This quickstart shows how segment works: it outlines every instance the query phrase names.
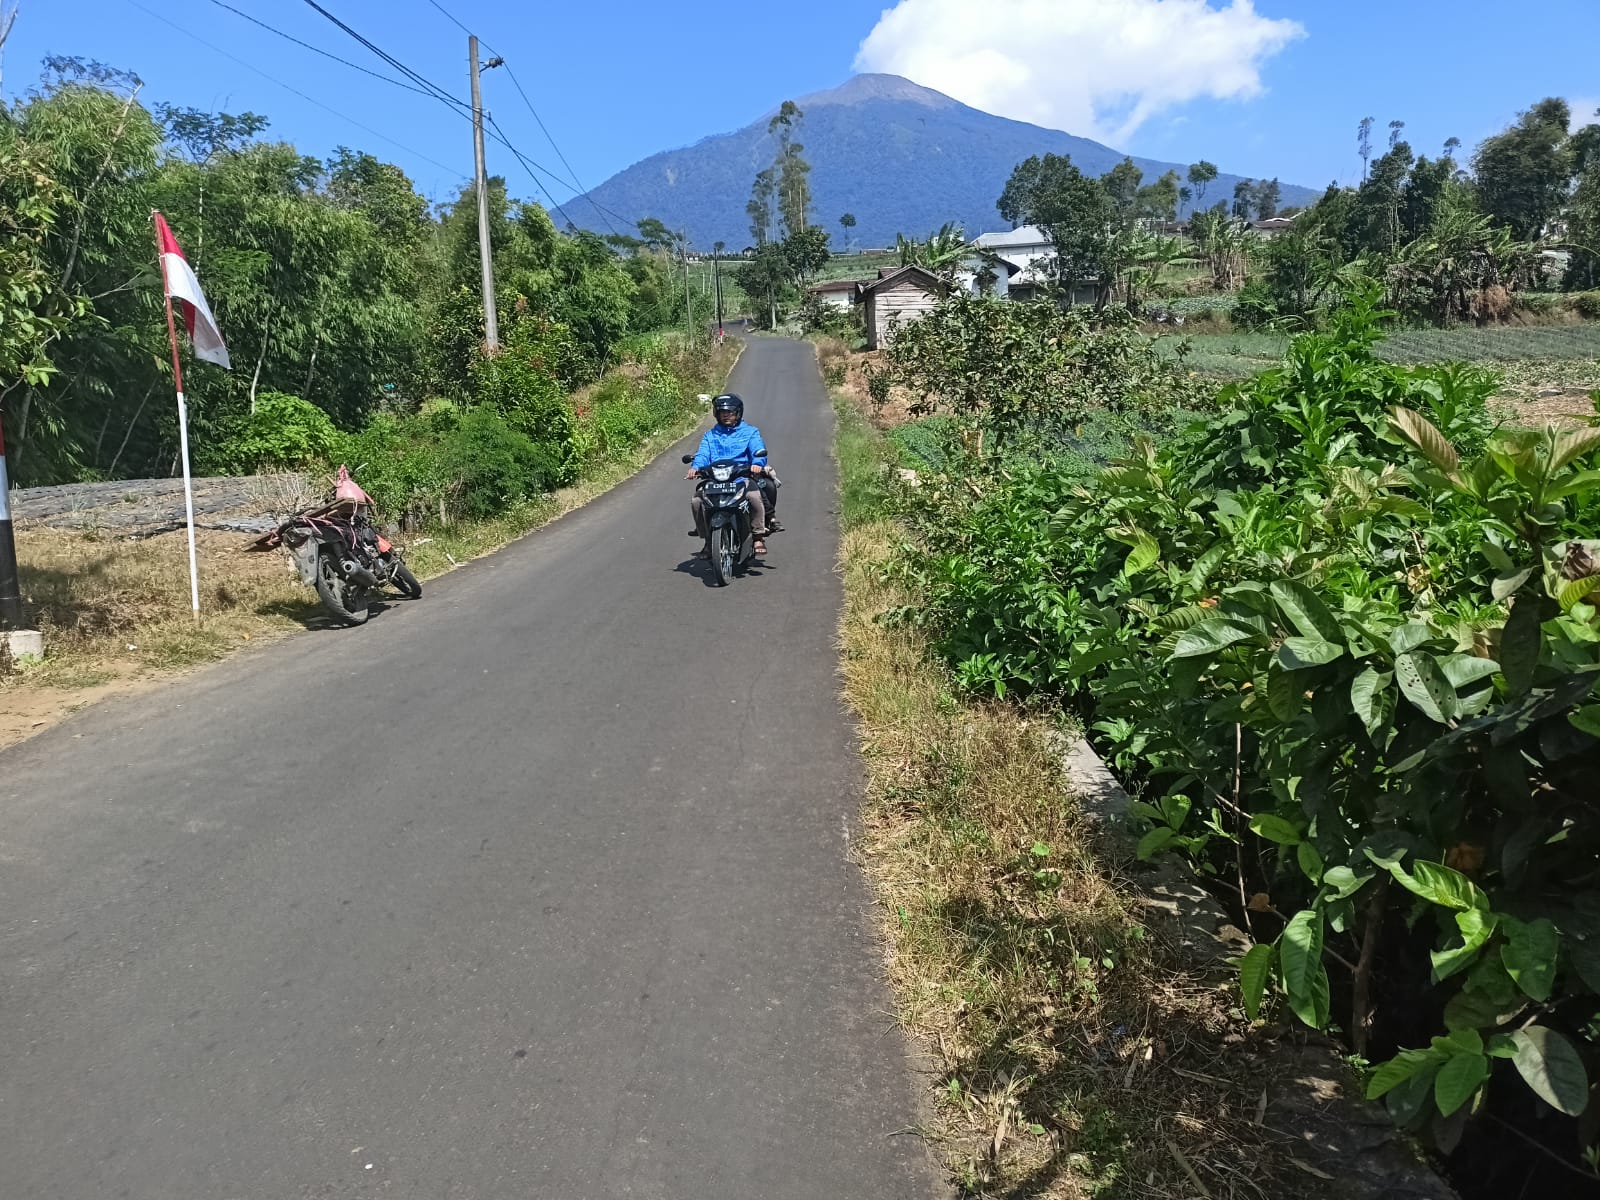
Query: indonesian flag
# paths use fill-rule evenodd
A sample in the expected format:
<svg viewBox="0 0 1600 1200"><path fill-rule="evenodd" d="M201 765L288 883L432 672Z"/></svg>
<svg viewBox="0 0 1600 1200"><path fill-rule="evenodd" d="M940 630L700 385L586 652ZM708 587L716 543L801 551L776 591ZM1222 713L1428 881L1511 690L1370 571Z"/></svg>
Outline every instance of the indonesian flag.
<svg viewBox="0 0 1600 1200"><path fill-rule="evenodd" d="M195 355L201 359L231 369L230 359L220 331L196 277L161 213L155 213L155 220L159 241L165 293L181 303L185 325L192 340Z"/></svg>

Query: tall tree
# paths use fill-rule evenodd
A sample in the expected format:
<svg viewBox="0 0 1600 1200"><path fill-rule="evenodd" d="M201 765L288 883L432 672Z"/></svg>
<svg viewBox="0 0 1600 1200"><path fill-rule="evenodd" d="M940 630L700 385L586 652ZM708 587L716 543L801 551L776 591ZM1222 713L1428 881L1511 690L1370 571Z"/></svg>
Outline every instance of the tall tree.
<svg viewBox="0 0 1600 1200"><path fill-rule="evenodd" d="M785 101L769 123L768 132L776 136L778 145L775 160L777 204L786 236L806 230L811 200L809 178L811 167L803 155L804 147L795 140L804 116L803 111L792 101Z"/></svg>
<svg viewBox="0 0 1600 1200"><path fill-rule="evenodd" d="M1231 210L1233 216L1240 219L1249 220L1255 204L1255 186L1253 180L1240 180L1235 185Z"/></svg>
<svg viewBox="0 0 1600 1200"><path fill-rule="evenodd" d="M1371 133L1375 121L1374 117L1369 116L1362 119L1358 124L1358 134L1357 138L1358 154L1362 161L1363 167L1362 178L1364 182L1368 172L1368 166L1371 155Z"/></svg>
<svg viewBox="0 0 1600 1200"><path fill-rule="evenodd" d="M1219 172L1215 164L1205 160L1201 160L1189 166L1186 179L1193 190L1195 205L1197 209L1204 207L1204 200L1209 184L1217 179Z"/></svg>
<svg viewBox="0 0 1600 1200"><path fill-rule="evenodd" d="M1567 101L1549 97L1521 114L1510 128L1483 141L1473 159L1480 205L1485 213L1508 228L1518 240L1538 239L1561 209L1571 178L1571 156L1566 142L1571 115Z"/></svg>
<svg viewBox="0 0 1600 1200"><path fill-rule="evenodd" d="M1263 221L1272 219L1277 213L1281 197L1281 184L1277 178L1262 181L1255 186L1253 194L1253 201L1256 218Z"/></svg>
<svg viewBox="0 0 1600 1200"><path fill-rule="evenodd" d="M857 219L853 213L843 213L839 219L839 223L844 230L847 243L847 247L853 235L851 231L857 226Z"/></svg>
<svg viewBox="0 0 1600 1200"><path fill-rule="evenodd" d="M1030 157L1014 169L998 203L1002 216L1014 224L1038 224L1055 251L1052 263L1056 284L1070 297L1079 283L1095 282L1103 303L1120 271L1117 211L1103 182L1083 175L1068 156L1047 155Z"/></svg>

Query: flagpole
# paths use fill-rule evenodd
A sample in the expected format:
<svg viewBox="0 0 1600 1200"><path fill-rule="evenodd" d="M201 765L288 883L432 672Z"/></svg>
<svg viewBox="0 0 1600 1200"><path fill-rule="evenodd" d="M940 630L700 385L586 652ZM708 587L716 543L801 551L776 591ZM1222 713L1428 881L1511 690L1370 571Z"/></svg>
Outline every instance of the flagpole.
<svg viewBox="0 0 1600 1200"><path fill-rule="evenodd" d="M165 306L175 381L180 434L180 447L183 472L192 612L195 620L199 620L199 603L194 516L187 430L187 412L170 287L166 275L165 258L161 251L160 236L157 231L158 257L162 271ZM157 214L152 211L153 222Z"/></svg>

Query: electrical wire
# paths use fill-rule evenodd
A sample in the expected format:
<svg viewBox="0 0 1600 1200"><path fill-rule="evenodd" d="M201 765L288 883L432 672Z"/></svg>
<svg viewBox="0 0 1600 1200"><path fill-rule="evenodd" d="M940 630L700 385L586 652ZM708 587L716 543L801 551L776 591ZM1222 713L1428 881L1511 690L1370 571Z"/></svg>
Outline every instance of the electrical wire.
<svg viewBox="0 0 1600 1200"><path fill-rule="evenodd" d="M222 0L209 0L212 4L228 11L286 40L340 64L405 90L424 95L431 95L423 89L393 78L360 65L293 36Z"/></svg>
<svg viewBox="0 0 1600 1200"><path fill-rule="evenodd" d="M296 96L383 141L458 178L462 175L458 168L447 165L393 139L375 129L297 89L251 63L229 52L171 20L164 15L147 7L138 0L124 0L131 6L160 21L218 54L248 69Z"/></svg>
<svg viewBox="0 0 1600 1200"><path fill-rule="evenodd" d="M382 49L337 17L315 0L303 0L306 4L379 58L447 105L470 114L470 104L457 98L444 88L430 81Z"/></svg>

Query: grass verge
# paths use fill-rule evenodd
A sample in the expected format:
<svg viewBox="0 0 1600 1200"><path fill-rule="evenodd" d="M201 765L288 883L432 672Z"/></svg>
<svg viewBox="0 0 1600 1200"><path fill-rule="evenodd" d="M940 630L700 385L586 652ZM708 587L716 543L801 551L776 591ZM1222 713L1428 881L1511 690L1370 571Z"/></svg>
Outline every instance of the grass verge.
<svg viewBox="0 0 1600 1200"><path fill-rule="evenodd" d="M1056 726L1049 716L963 699L930 656L924 632L889 615L914 609L918 599L889 568L904 531L883 517L887 447L855 405L839 399L837 453L841 473L845 602L841 631L844 686L856 715L868 780L861 861L874 887L899 1020L937 1067L927 1134L956 1184L968 1195L1011 1198L1312 1196L1318 1182L1297 1171L1262 1119L1265 1066L1256 1051L1265 1034L1247 1030L1225 982L1189 979L1171 967L1140 919L1139 899L1095 853L1061 773Z"/></svg>
<svg viewBox="0 0 1600 1200"><path fill-rule="evenodd" d="M197 622L191 615L185 533L180 531L135 541L119 540L96 533L25 527L17 531L18 560L25 600L46 638L47 656L40 662L5 663L0 679L0 746L12 744L93 700L177 671L224 658L242 648L301 630L323 618L314 591L303 586L282 553L248 553L255 536L201 530L197 537L202 616ZM671 425L600 461L577 484L518 504L489 519L440 525L404 540L408 565L425 581L496 550L578 508L631 476L700 424L706 415L696 408ZM735 365L738 349L734 342L715 365L713 383L719 386Z"/></svg>

